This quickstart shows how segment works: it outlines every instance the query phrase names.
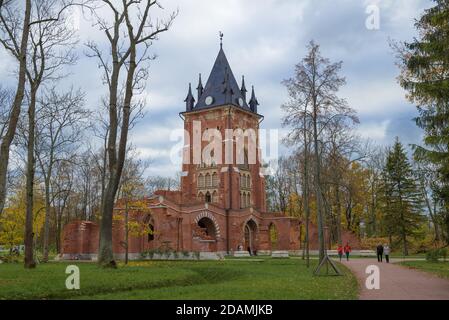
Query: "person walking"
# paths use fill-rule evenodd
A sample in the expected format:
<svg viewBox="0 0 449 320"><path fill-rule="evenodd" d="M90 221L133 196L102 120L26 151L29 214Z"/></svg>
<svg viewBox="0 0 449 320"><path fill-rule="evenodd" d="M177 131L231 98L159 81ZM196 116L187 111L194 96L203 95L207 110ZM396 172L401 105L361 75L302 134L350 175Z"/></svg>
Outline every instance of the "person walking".
<svg viewBox="0 0 449 320"><path fill-rule="evenodd" d="M343 252L343 247L340 243L338 246L337 252L338 250L338 255L341 263L342 260Z"/></svg>
<svg viewBox="0 0 449 320"><path fill-rule="evenodd" d="M383 248L382 244L379 244L376 249L377 253L377 256L378 262L382 262L383 258L384 246Z"/></svg>
<svg viewBox="0 0 449 320"><path fill-rule="evenodd" d="M348 262L349 261L349 257L351 250L352 252L350 245L349 247L349 243L346 243L345 247L344 248L344 253L346 254L346 258Z"/></svg>
<svg viewBox="0 0 449 320"><path fill-rule="evenodd" d="M386 243L383 248L383 254L384 252L386 262L389 263L389 259L390 253L391 252L390 248Z"/></svg>

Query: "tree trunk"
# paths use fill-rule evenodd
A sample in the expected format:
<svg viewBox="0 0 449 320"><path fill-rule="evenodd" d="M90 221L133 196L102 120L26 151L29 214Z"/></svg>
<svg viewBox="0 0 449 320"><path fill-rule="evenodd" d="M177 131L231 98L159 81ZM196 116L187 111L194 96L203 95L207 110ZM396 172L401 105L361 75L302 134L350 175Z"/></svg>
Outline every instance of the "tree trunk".
<svg viewBox="0 0 449 320"><path fill-rule="evenodd" d="M36 265L34 258L34 248L33 215L34 193L35 158L34 155L35 129L35 112L37 88L32 85L30 96L30 101L28 113L29 122L28 127L27 155L26 174L26 212L25 235L25 257L24 264L25 268L34 268Z"/></svg>
<svg viewBox="0 0 449 320"><path fill-rule="evenodd" d="M18 79L16 94L12 107L7 131L0 145L0 216L2 213L4 208L6 196L6 192L7 174L8 168L10 147L15 135L19 116L20 118L21 107L24 96L26 77L26 69L27 53L31 15L31 0L26 0L25 5L25 12L23 24L22 36L20 50L20 55Z"/></svg>
<svg viewBox="0 0 449 320"><path fill-rule="evenodd" d="M315 189L317 205L317 221L319 244L319 260L320 262L324 259L325 255L325 247L324 230L322 208L322 200L321 183L320 179L321 175L320 161L319 148L318 136L317 117L317 108L316 101L314 101L313 120L313 131L315 162Z"/></svg>
<svg viewBox="0 0 449 320"><path fill-rule="evenodd" d="M129 254L129 221L128 202L128 198L126 198L125 203L125 244L126 242L125 249L125 264L128 264Z"/></svg>
<svg viewBox="0 0 449 320"><path fill-rule="evenodd" d="M117 192L123 169L126 154L127 142L129 128L131 100L133 95L133 81L136 68L136 50L135 43L131 43L129 65L127 71L127 75L125 97L123 107L122 121L118 151L116 152L117 147L116 145L118 124L117 115L118 70L120 66L116 64L118 57L114 54L114 64L113 79L110 91L110 129L108 143L109 167L109 175L103 207L102 214L100 241L99 263L106 267L117 267L113 257L112 242L112 229L113 211L115 196Z"/></svg>
<svg viewBox="0 0 449 320"><path fill-rule="evenodd" d="M305 152L304 161L304 188L303 192L304 198L304 207L306 219L305 224L306 222L305 229L305 245L306 265L308 269L310 266L310 257L309 250L310 246L309 235L309 222L310 218L309 197L309 168L308 157L309 155L307 133L305 129L304 138L304 154Z"/></svg>
<svg viewBox="0 0 449 320"><path fill-rule="evenodd" d="M50 198L50 180L51 170L50 168L45 179L45 216L44 231L43 252L43 262L47 262L48 261L49 251L49 244L50 222L51 209Z"/></svg>
<svg viewBox="0 0 449 320"><path fill-rule="evenodd" d="M338 185L336 187L336 225L337 241L339 245L342 245L341 224L341 208L340 193Z"/></svg>

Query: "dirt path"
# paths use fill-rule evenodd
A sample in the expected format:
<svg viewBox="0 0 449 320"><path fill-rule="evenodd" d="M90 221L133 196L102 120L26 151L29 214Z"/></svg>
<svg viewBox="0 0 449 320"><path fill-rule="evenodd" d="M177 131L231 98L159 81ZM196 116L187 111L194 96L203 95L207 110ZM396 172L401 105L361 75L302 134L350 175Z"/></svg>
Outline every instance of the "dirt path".
<svg viewBox="0 0 449 320"><path fill-rule="evenodd" d="M394 264L378 263L376 259L354 259L347 262L342 262L353 271L359 281L360 289L359 300L449 300L449 280L442 279L425 272L410 269ZM365 285L365 281L369 275L364 272L369 265L377 265L380 270L380 290L368 290ZM396 262L393 258L391 262Z"/></svg>

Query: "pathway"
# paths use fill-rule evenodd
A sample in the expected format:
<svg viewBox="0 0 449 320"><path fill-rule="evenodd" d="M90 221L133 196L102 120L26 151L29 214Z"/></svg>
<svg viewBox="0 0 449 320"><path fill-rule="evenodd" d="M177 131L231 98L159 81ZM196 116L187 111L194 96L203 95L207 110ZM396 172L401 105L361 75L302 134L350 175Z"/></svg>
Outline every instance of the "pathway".
<svg viewBox="0 0 449 320"><path fill-rule="evenodd" d="M342 263L352 270L358 279L360 287L360 300L449 300L449 281L425 272L409 269L405 267L390 263L378 263L376 259L353 259L348 262L345 261ZM368 265L375 265L379 266L380 272L380 290L368 290L365 285L366 278L370 275L364 273ZM390 262L401 261L401 260L390 259Z"/></svg>

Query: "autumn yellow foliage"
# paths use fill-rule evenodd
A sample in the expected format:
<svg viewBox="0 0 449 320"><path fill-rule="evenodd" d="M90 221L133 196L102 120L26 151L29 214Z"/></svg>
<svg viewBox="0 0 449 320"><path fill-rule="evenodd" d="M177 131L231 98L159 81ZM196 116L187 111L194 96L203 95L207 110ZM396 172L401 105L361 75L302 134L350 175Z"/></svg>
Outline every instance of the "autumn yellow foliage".
<svg viewBox="0 0 449 320"><path fill-rule="evenodd" d="M25 229L26 194L24 186L12 195L9 200L9 205L4 211L0 218L0 244L8 248L23 244ZM34 195L33 226L33 230L35 234L35 238L39 237L39 236L42 231L45 220L45 207L43 194L36 190Z"/></svg>

